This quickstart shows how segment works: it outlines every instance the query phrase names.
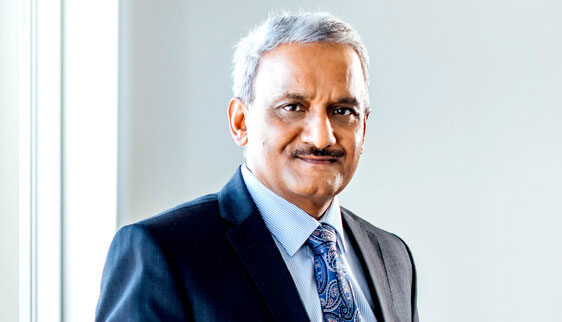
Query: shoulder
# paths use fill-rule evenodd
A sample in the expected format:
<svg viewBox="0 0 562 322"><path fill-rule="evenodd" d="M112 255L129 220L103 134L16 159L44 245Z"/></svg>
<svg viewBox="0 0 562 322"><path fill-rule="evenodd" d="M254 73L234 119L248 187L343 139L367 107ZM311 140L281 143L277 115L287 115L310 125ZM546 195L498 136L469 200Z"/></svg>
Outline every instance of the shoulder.
<svg viewBox="0 0 562 322"><path fill-rule="evenodd" d="M147 219L123 227L116 233L113 243L115 248L132 250L136 248L156 247L164 254L171 254L181 250L195 249L200 241L217 238L223 233L226 227L226 222L221 219L219 212L218 199L216 194L210 194L179 205ZM138 252L146 253L143 249Z"/></svg>
<svg viewBox="0 0 562 322"><path fill-rule="evenodd" d="M214 215L218 208L216 195L208 195L180 205L153 217L121 228L114 237L107 256L96 314L96 321L127 321L131 320L146 321L150 320L183 321L187 320L184 308L189 307L182 294L183 277L181 268L189 266L188 262L192 257L181 255L204 248L205 242L198 242L209 235L202 232L202 227L207 227L208 231L216 230L219 216ZM148 305L138 305L143 302Z"/></svg>
<svg viewBox="0 0 562 322"><path fill-rule="evenodd" d="M215 225L220 221L218 201L217 194L209 194L190 201L186 202L164 211L158 214L128 226L123 227L122 229L145 231L151 234L158 235L168 235L178 233L185 234L191 232L197 232L202 226L207 227Z"/></svg>
<svg viewBox="0 0 562 322"><path fill-rule="evenodd" d="M368 233L376 237L380 244L381 243L393 245L393 246L403 248L407 248L406 243L397 235L375 226L369 222L353 213L353 212L341 206L342 214L346 219L355 222L364 230Z"/></svg>
<svg viewBox="0 0 562 322"><path fill-rule="evenodd" d="M396 234L377 227L345 208L341 207L342 211L342 216L348 221L352 222L368 235L371 240L378 245L380 252L387 261L398 263L402 263L404 266L413 268L413 258L410 249L404 240Z"/></svg>
<svg viewBox="0 0 562 322"><path fill-rule="evenodd" d="M209 194L181 204L160 213L154 216L138 222L136 225L142 226L148 229L160 229L164 227L170 228L182 222L195 222L203 220L209 220L214 214L218 214L219 210L218 205L218 199L217 194Z"/></svg>
<svg viewBox="0 0 562 322"><path fill-rule="evenodd" d="M210 251L208 245L216 245L218 240L224 239L224 232L227 227L219 215L217 194L210 194L182 204L147 219L120 228L115 235L111 244L106 262L106 270L110 271L118 268L122 271L127 271L136 267L182 266L188 264L185 262L198 256L183 256L187 253L200 255Z"/></svg>

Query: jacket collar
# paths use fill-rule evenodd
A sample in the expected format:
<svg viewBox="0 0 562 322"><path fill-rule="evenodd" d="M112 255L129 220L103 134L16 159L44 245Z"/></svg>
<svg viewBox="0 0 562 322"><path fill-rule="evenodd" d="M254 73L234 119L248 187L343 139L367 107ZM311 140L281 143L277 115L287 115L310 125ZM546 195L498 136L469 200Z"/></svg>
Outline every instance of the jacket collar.
<svg viewBox="0 0 562 322"><path fill-rule="evenodd" d="M252 199L243 180L240 167L231 179L218 194L220 214L223 219L231 223L233 227L227 231L226 236L243 263L276 320L283 321L309 321L308 316L299 296L298 291L279 251L257 208Z"/></svg>
<svg viewBox="0 0 562 322"><path fill-rule="evenodd" d="M353 214L345 208L341 208L344 226L350 237L353 246L359 258L369 285L369 289L374 303L374 312L378 321L400 321L397 317L393 306L393 302L387 270L384 261L380 245L375 233L364 225L364 221Z"/></svg>

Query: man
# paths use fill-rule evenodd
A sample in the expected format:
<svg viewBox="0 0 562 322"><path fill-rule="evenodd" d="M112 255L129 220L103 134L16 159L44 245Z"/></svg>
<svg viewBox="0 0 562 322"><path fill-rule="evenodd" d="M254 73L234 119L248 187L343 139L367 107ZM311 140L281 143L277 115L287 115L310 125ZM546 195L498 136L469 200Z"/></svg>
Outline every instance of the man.
<svg viewBox="0 0 562 322"><path fill-rule="evenodd" d="M221 191L186 203L157 216L123 228L116 234L107 259L97 311L97 321L369 321L417 321L415 271L411 255L407 247L398 237L375 227L339 206L337 196L351 180L362 152L369 109L368 100L367 54L357 33L346 24L328 14L301 14L273 17L241 40L237 47L234 60L234 97L227 108L231 135L237 144L246 148L246 161Z"/></svg>

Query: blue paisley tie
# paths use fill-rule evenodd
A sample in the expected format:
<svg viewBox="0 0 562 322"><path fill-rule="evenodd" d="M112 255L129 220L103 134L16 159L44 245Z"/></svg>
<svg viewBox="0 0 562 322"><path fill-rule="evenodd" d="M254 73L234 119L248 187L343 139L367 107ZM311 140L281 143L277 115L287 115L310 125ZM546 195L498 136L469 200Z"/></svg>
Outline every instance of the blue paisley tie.
<svg viewBox="0 0 562 322"><path fill-rule="evenodd" d="M317 289L319 296L325 322L346 321L361 321L360 316L352 286L338 255L336 249L336 233L333 227L324 223L312 233L307 242L314 255L314 267Z"/></svg>

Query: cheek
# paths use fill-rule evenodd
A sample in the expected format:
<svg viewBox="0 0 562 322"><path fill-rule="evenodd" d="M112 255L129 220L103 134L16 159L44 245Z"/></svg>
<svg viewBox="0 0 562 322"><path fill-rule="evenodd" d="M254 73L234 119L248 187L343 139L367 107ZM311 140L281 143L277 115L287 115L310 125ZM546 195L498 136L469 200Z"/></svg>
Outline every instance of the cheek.
<svg viewBox="0 0 562 322"><path fill-rule="evenodd" d="M297 141L299 131L296 129L298 128L295 123L286 122L282 120L276 119L271 119L266 122L264 122L263 127L264 128L263 135L261 139L264 147L266 146L273 150L277 151L279 153L285 150L289 146L293 143Z"/></svg>
<svg viewBox="0 0 562 322"><path fill-rule="evenodd" d="M364 141L364 136L363 131L359 131L356 136L356 145L358 149L361 149L363 145Z"/></svg>
<svg viewBox="0 0 562 322"><path fill-rule="evenodd" d="M344 146L348 149L351 154L355 150L360 149L363 143L363 130L361 126L355 125L355 126L343 128L341 130L342 135L340 140Z"/></svg>
<svg viewBox="0 0 562 322"><path fill-rule="evenodd" d="M287 142L285 135L286 131L282 127L276 126L270 122L266 123L265 122L250 130L249 131L249 148L255 149L256 151L260 151L259 153L263 159L271 159L277 157L285 149Z"/></svg>

